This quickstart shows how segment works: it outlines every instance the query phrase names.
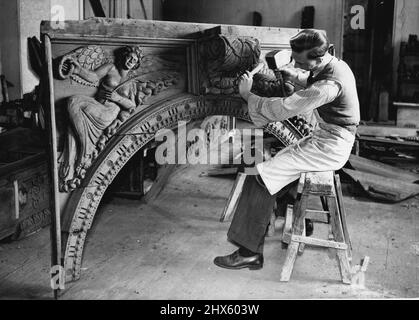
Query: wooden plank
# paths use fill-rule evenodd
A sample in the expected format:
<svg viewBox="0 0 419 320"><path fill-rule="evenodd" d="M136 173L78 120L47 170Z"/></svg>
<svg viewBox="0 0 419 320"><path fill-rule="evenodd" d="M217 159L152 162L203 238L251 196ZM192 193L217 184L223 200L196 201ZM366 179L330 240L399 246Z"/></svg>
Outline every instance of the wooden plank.
<svg viewBox="0 0 419 320"><path fill-rule="evenodd" d="M301 255L304 253L305 245L305 243L304 242L300 242L300 244L298 250L298 254ZM306 235L306 225L305 220L303 226L303 231L302 236L295 235L297 236L295 237L305 237ZM291 238L292 240L292 237Z"/></svg>
<svg viewBox="0 0 419 320"><path fill-rule="evenodd" d="M293 269L294 265L297 255L299 246L299 242L291 242L288 247L286 257L281 271L280 280L282 282L288 282L290 279Z"/></svg>
<svg viewBox="0 0 419 320"><path fill-rule="evenodd" d="M316 194L318 193L323 194L327 194L332 192L333 186L333 171L326 171L322 172L307 172L305 177L304 188L303 192L307 192L311 194Z"/></svg>
<svg viewBox="0 0 419 320"><path fill-rule="evenodd" d="M245 173L240 172L237 176L236 180L231 191L225 207L220 219L220 222L229 221L236 209L238 202L239 199L243 189L243 186L247 176Z"/></svg>
<svg viewBox="0 0 419 320"><path fill-rule="evenodd" d="M338 203L338 207L341 220L342 224L343 232L344 233L345 241L348 245L351 250L352 250L352 245L349 234L346 218L346 214L344 205L343 200L343 195L341 185L340 178L338 174L335 174L335 183L336 195Z"/></svg>
<svg viewBox="0 0 419 320"><path fill-rule="evenodd" d="M286 212L285 220L283 228L282 242L289 244L291 240L291 236L293 220L293 206L289 205L288 206Z"/></svg>
<svg viewBox="0 0 419 320"><path fill-rule="evenodd" d="M303 189L306 177L306 173L304 172L300 174L299 182L297 188L297 193L300 194L303 192Z"/></svg>
<svg viewBox="0 0 419 320"><path fill-rule="evenodd" d="M399 102L393 102L394 105L400 107L404 107L419 108L419 103L415 103Z"/></svg>
<svg viewBox="0 0 419 320"><path fill-rule="evenodd" d="M328 223L328 217L329 211L312 210L308 209L306 211L306 219L309 219L313 221L314 222L324 223Z"/></svg>
<svg viewBox="0 0 419 320"><path fill-rule="evenodd" d="M399 136L404 137L413 136L417 136L419 130L416 128L407 128L391 126L368 125L360 125L357 129L357 133L362 136L374 136L378 137L379 136L383 137L390 136Z"/></svg>
<svg viewBox="0 0 419 320"><path fill-rule="evenodd" d="M330 211L330 221L334 238L336 242L343 243L345 242L340 216L338 210L338 205L337 200L335 195L333 196L327 196L326 199L327 204ZM336 250L339 268L341 276L342 282L346 284L351 284L351 268L348 255L347 250Z"/></svg>
<svg viewBox="0 0 419 320"><path fill-rule="evenodd" d="M352 282L352 278L350 260L348 256L347 250L337 250L337 254L339 263L340 273L341 271L342 282L345 284L351 284Z"/></svg>
<svg viewBox="0 0 419 320"><path fill-rule="evenodd" d="M362 141L363 142L368 142L377 144L388 144L396 146L400 146L413 147L419 148L419 143L415 142L397 140L388 138L381 138L369 137L361 136L358 140Z"/></svg>
<svg viewBox="0 0 419 320"><path fill-rule="evenodd" d="M215 176L230 175L237 174L238 168L239 167L229 167L225 168L215 168L209 169L205 172L201 174L199 175L201 176Z"/></svg>
<svg viewBox="0 0 419 320"><path fill-rule="evenodd" d="M360 183L362 187L368 194L374 198L381 200L393 202L401 201L419 194L419 184L415 184L393 178L386 178L382 176L374 174L346 169L342 170L347 174L354 180Z"/></svg>
<svg viewBox="0 0 419 320"><path fill-rule="evenodd" d="M389 165L354 155L351 155L349 159L349 163L355 170L374 174L379 175L383 177L401 180L405 182L412 182L419 181L419 174L411 172Z"/></svg>
<svg viewBox="0 0 419 320"><path fill-rule="evenodd" d="M304 236L292 235L291 237L291 241L294 241L314 246L333 248L342 250L346 250L349 246L347 244L342 242L343 243L332 241L331 241L320 239L309 237Z"/></svg>
<svg viewBox="0 0 419 320"><path fill-rule="evenodd" d="M80 21L64 21L64 28L57 28L49 21L42 21L41 26L41 32L46 33L52 38L62 38L74 36L81 37L85 36L102 37L106 38L111 37L127 37L132 38L136 36L156 38L175 38L196 39L202 36L205 30L218 27L213 32L233 33L237 36L247 36L251 34L263 44L270 46L278 47L283 46L289 48L289 39L300 31L299 29L291 28L260 27L248 26L236 26L217 24L194 23L162 21L126 19L92 18L91 19ZM272 39L275 39L275 44L272 43Z"/></svg>
<svg viewBox="0 0 419 320"><path fill-rule="evenodd" d="M293 210L294 220L292 228L292 235L302 236L303 234L305 237L305 216L308 203L308 199L309 197L307 193L303 189L303 193L301 196L300 200L297 200L295 206L294 204ZM298 253L302 254L304 250L304 244L300 244L298 247ZM306 188L306 185L304 185L304 189ZM293 243L292 240L291 243Z"/></svg>
<svg viewBox="0 0 419 320"><path fill-rule="evenodd" d="M178 165L171 164L167 164L159 170L158 175L150 190L147 192L144 198L145 202L150 202L156 199L163 189L170 177L178 166Z"/></svg>
<svg viewBox="0 0 419 320"><path fill-rule="evenodd" d="M45 51L45 60L47 63L47 79L49 87L50 88L46 103L48 107L46 111L49 117L47 117L47 123L49 135L50 170L51 188L51 212L51 266L62 266L61 235L61 221L60 210L59 187L58 185L59 181L58 169L57 136L54 89L53 82L54 81L53 74L52 58L53 60L51 41L48 36L44 36L43 40ZM59 289L54 289L54 296L57 300L59 293Z"/></svg>

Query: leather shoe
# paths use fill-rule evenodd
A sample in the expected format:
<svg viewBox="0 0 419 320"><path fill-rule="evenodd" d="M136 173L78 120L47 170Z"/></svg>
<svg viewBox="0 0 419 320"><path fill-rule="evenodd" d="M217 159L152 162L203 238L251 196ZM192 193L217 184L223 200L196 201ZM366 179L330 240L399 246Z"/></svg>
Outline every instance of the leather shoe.
<svg viewBox="0 0 419 320"><path fill-rule="evenodd" d="M263 267L263 254L257 254L249 257L245 257L240 255L239 250L238 250L233 253L229 255L216 257L214 260L214 264L220 267L230 269L239 269L248 268L251 270L257 270Z"/></svg>

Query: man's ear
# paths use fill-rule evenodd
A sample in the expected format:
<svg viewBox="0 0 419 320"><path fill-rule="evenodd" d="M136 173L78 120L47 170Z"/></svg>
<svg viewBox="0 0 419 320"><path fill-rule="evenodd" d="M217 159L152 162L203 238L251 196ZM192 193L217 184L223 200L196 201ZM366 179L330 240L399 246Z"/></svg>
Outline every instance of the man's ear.
<svg viewBox="0 0 419 320"><path fill-rule="evenodd" d="M330 44L328 49L328 53L332 55L333 56L335 56L335 46L332 44Z"/></svg>

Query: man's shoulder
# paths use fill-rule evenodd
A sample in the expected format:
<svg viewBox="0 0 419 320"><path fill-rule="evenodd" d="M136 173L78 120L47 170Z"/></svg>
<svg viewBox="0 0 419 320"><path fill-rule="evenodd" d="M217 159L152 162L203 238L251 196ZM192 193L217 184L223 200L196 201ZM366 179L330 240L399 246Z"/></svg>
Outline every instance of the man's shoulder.
<svg viewBox="0 0 419 320"><path fill-rule="evenodd" d="M333 71L338 72L348 72L352 73L352 71L350 67L345 61L341 59L335 58L336 59L334 64L333 65Z"/></svg>

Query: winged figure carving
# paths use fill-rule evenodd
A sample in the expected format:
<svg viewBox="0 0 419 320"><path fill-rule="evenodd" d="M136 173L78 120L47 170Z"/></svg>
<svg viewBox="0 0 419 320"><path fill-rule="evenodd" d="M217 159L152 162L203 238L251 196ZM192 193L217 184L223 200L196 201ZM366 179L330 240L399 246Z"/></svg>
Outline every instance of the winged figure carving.
<svg viewBox="0 0 419 320"><path fill-rule="evenodd" d="M122 123L126 121L135 110L146 102L148 98L178 83L180 76L180 64L176 59L164 58L160 56L144 55L142 49L138 46L126 46L118 48L113 52L106 50L102 46L91 45L77 49L60 58L56 72L58 78L63 80L68 79L84 86L96 87L97 91L94 97L83 95L74 95L67 98L66 109L69 122L66 134L66 140L63 152L59 160L60 166L61 191L67 192L77 188L80 184L92 162L103 149L106 143L115 133Z"/></svg>

